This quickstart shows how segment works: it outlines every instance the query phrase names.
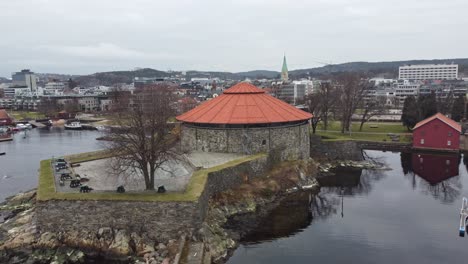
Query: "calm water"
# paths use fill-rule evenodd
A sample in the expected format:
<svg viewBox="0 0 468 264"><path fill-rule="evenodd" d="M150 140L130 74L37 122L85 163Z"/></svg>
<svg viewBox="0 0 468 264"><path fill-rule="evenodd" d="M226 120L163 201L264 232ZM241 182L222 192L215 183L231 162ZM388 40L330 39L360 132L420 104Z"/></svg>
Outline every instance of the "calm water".
<svg viewBox="0 0 468 264"><path fill-rule="evenodd" d="M35 129L27 131L27 136L23 139L23 132L16 134L13 141L7 142L0 142L0 152L6 152L6 156L0 156L0 203L5 198L18 192L35 188L37 184L39 161L50 157L89 151L100 149L99 141L94 139L99 136L99 132L93 131L72 131L61 128L51 128L49 129Z"/></svg>
<svg viewBox="0 0 468 264"><path fill-rule="evenodd" d="M393 170L387 171L348 171L329 178L322 178L321 183L326 186L315 196L311 196L311 202L309 207L309 193L297 194L286 201L261 223L255 232L245 237L241 245L227 263L398 263L467 263L466 254L468 247L468 238L458 237L459 212L462 197L468 195L468 183L467 170L462 156L440 156L416 154L405 154L375 151L368 151L369 156L386 163Z"/></svg>

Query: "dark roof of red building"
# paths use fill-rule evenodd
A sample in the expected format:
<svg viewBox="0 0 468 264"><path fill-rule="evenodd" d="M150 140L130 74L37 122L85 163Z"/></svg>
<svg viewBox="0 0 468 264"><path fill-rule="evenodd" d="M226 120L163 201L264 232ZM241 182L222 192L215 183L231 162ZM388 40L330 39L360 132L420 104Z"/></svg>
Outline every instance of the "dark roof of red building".
<svg viewBox="0 0 468 264"><path fill-rule="evenodd" d="M10 117L6 111L7 110L1 109L0 110L0 119L10 119Z"/></svg>
<svg viewBox="0 0 468 264"><path fill-rule="evenodd" d="M266 94L264 90L258 88L250 83L242 82L228 89L221 95L175 118L180 121L191 123L216 124L257 124L278 123L300 121L304 121L313 117L312 115L271 96Z"/></svg>
<svg viewBox="0 0 468 264"><path fill-rule="evenodd" d="M458 131L461 132L461 125L457 122L451 119L440 113L438 113L417 123L413 129L413 130L418 128L432 121L433 120L438 119Z"/></svg>

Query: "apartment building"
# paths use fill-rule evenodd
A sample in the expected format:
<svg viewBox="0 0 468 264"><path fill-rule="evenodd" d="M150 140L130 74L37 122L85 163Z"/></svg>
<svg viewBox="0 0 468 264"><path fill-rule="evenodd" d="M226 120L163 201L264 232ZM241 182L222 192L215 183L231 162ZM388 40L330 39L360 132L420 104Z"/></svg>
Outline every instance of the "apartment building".
<svg viewBox="0 0 468 264"><path fill-rule="evenodd" d="M415 65L399 66L399 79L412 80L451 80L458 79L458 64L427 64L423 65Z"/></svg>

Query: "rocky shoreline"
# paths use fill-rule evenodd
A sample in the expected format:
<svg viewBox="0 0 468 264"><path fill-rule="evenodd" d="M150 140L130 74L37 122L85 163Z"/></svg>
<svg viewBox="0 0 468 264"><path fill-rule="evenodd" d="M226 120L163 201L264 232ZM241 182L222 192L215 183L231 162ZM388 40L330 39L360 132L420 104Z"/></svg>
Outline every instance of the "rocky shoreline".
<svg viewBox="0 0 468 264"><path fill-rule="evenodd" d="M317 165L312 159L301 164L296 164L290 167L277 170L269 174L267 178L253 183L249 183L229 191L219 194L210 201L210 207L205 221L202 228L199 232L204 242L212 257L213 263L224 263L239 245L239 243L242 237L253 230L258 222L266 216L284 200L293 194L305 190L318 191L319 187L316 177ZM232 225L233 219L249 224L236 225ZM261 190L257 193L249 191L255 188ZM285 182L278 179L280 178L287 178ZM271 186L275 186L278 188L271 188ZM269 188L267 184L272 184Z"/></svg>
<svg viewBox="0 0 468 264"><path fill-rule="evenodd" d="M0 263L11 264L21 263L36 264L48 263L59 264L90 263L117 263L125 264L129 263L142 264L170 263L170 260L174 258L178 249L178 241L171 240L166 243L151 241L135 234L128 234L123 230L113 230L109 228L101 228L97 234L60 233L40 232L35 219L35 203L36 191L32 190L6 199L0 206Z"/></svg>

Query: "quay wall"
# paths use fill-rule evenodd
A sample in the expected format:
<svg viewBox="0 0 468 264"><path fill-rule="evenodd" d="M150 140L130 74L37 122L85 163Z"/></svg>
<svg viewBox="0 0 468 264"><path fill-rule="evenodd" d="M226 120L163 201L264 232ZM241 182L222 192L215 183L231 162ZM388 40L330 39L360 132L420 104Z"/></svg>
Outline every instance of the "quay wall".
<svg viewBox="0 0 468 264"><path fill-rule="evenodd" d="M354 141L323 141L320 136L312 135L310 138L310 148L311 157L320 158L324 158L332 160L351 160L360 161L364 159L361 148L358 142Z"/></svg>
<svg viewBox="0 0 468 264"><path fill-rule="evenodd" d="M182 233L192 232L199 229L205 217L209 198L215 194L240 185L245 182L255 178L264 176L270 167L270 159L265 155L255 159L208 173L204 189L197 200L189 201L131 201L109 200L38 200L36 208L37 226L40 232L76 232L86 234L93 233L97 234L101 228L110 228L114 230L125 230L127 234L135 233L156 241L166 241L170 239L178 239Z"/></svg>
<svg viewBox="0 0 468 264"><path fill-rule="evenodd" d="M360 161L364 159L363 150L374 150L397 151L409 151L413 149L411 143L391 142L362 141L343 140L331 141L323 141L320 136L315 135L311 135L310 140L310 149L311 157L318 158L326 158L332 160L351 160Z"/></svg>

